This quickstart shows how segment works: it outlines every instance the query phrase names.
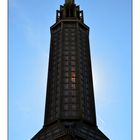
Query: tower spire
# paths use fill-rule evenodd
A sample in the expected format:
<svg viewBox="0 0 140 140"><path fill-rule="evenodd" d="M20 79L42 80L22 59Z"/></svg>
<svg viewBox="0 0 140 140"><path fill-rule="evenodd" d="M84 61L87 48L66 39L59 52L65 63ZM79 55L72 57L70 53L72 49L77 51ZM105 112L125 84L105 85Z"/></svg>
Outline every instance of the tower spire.
<svg viewBox="0 0 140 140"><path fill-rule="evenodd" d="M75 3L75 0L65 0L65 4L70 4Z"/></svg>

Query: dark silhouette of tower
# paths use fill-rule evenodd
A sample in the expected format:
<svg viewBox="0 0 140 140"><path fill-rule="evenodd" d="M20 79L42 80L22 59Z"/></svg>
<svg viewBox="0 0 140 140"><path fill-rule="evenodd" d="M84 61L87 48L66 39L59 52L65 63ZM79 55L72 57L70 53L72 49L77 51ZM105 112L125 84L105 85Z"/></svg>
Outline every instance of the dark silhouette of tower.
<svg viewBox="0 0 140 140"><path fill-rule="evenodd" d="M44 124L43 128L30 140L109 140L98 128L96 122L96 114L95 109L94 94L92 78L91 61L90 57L89 36L89 27L86 25L84 23L83 11L75 4L74 0L65 0L65 4L60 6L60 10L57 10L56 15L56 22L51 28L51 36L50 53L49 62L48 77L47 90L46 103Z"/></svg>

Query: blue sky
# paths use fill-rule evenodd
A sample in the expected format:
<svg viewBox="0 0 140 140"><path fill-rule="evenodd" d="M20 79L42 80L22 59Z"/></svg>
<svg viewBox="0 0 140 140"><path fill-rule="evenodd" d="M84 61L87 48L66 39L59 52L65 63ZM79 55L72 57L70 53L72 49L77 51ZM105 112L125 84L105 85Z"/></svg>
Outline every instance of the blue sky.
<svg viewBox="0 0 140 140"><path fill-rule="evenodd" d="M59 9L59 5L64 3L64 0L58 0L60 1L52 0L9 0L9 140L27 140L34 136L43 126L44 116L45 99L47 79L48 62L50 42L50 26L55 23L56 10ZM97 120L98 126L111 140L131 140L131 0L107 0L103 1L99 0L76 0L76 3L79 4L84 11L85 22L90 28L90 44L92 64L94 86L96 105Z"/></svg>

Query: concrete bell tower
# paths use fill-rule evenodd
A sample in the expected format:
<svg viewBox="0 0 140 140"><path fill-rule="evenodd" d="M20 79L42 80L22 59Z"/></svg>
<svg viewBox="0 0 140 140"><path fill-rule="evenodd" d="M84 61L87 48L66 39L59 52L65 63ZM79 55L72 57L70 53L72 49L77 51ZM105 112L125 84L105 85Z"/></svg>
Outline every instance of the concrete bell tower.
<svg viewBox="0 0 140 140"><path fill-rule="evenodd" d="M44 123L43 128L30 140L109 140L97 127L95 106L93 85L91 65L90 49L89 40L89 27L84 23L84 19L83 12L80 7L76 5L74 0L65 0L64 5L61 5L59 10L56 11L56 20L55 24L51 26L50 31L51 33L50 50L49 62L48 77L46 96L46 105L45 110Z"/></svg>

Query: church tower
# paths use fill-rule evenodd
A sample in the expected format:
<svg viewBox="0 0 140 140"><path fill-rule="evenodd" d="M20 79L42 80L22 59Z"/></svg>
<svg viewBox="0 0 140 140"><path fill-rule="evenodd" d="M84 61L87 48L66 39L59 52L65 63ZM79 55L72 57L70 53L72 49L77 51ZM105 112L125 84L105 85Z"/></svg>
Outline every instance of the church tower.
<svg viewBox="0 0 140 140"><path fill-rule="evenodd" d="M64 5L61 5L59 10L56 11L56 23L50 27L51 33L50 51L49 62L48 77L46 97L46 102L44 122L44 127L30 140L110 140L98 129L96 121L96 113L95 109L94 94L92 77L91 62L90 56L89 33L89 27L84 23L84 19L83 12L80 7L76 5L74 0L65 0Z"/></svg>

